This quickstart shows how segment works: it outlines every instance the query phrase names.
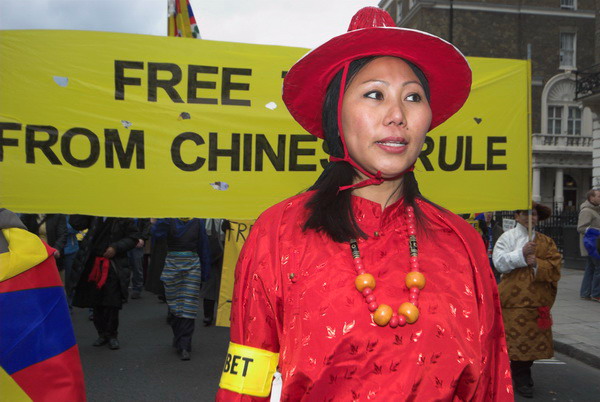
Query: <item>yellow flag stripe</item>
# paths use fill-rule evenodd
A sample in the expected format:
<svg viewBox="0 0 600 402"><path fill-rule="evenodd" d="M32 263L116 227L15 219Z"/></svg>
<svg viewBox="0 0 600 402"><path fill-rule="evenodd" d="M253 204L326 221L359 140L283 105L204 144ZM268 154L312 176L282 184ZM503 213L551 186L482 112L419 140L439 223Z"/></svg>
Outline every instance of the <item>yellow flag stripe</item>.
<svg viewBox="0 0 600 402"><path fill-rule="evenodd" d="M32 400L14 380L8 374L1 366L0 369L0 402L23 402Z"/></svg>
<svg viewBox="0 0 600 402"><path fill-rule="evenodd" d="M1 229L8 243L9 252L0 254L0 282L18 275L48 258L47 250L41 240L35 235L25 230L17 228Z"/></svg>

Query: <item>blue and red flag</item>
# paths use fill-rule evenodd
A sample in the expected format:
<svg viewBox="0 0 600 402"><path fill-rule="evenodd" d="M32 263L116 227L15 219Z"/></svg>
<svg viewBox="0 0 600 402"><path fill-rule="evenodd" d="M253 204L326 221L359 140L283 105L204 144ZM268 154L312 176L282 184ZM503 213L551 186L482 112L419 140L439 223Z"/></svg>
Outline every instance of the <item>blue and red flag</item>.
<svg viewBox="0 0 600 402"><path fill-rule="evenodd" d="M0 401L86 401L83 372L64 290L53 255L54 250L33 234L19 228L2 229L2 233L8 242L8 252L0 254Z"/></svg>
<svg viewBox="0 0 600 402"><path fill-rule="evenodd" d="M201 39L199 29L191 6L189 0L168 0L168 36L184 37Z"/></svg>

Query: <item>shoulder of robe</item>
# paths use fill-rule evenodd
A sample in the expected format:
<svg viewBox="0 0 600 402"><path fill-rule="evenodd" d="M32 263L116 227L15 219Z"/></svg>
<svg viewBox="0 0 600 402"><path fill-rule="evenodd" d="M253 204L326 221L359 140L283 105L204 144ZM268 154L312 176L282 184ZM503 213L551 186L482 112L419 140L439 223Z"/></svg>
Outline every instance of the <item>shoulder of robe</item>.
<svg viewBox="0 0 600 402"><path fill-rule="evenodd" d="M305 192L286 199L270 207L263 212L261 214L257 220L256 225L267 225L285 221L286 223L298 221L305 216L306 211L305 207L306 203L310 198L312 192Z"/></svg>

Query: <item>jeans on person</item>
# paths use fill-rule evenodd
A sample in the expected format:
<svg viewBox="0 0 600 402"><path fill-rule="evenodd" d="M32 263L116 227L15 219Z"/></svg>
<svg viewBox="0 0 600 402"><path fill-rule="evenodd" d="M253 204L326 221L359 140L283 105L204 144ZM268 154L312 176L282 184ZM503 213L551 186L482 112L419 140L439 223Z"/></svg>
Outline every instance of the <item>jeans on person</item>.
<svg viewBox="0 0 600 402"><path fill-rule="evenodd" d="M589 256L587 257L588 261L583 278L580 291L580 297L585 298L593 297L596 298L600 298L600 260Z"/></svg>
<svg viewBox="0 0 600 402"><path fill-rule="evenodd" d="M143 272L143 263L144 249L136 247L136 248L129 250L128 255L132 272L132 290L135 292L141 292L143 288L144 283Z"/></svg>

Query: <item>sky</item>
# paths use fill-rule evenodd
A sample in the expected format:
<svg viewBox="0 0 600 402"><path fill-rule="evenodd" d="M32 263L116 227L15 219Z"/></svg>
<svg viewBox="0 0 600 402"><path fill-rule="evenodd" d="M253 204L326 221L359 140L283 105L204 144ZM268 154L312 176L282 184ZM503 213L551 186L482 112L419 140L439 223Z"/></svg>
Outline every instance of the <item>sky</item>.
<svg viewBox="0 0 600 402"><path fill-rule="evenodd" d="M377 6L380 0L190 0L203 39L224 41L314 48L332 37L346 32L352 15L359 9L366 6ZM0 0L0 29L59 29L104 31L164 36L167 30L167 0Z"/></svg>

